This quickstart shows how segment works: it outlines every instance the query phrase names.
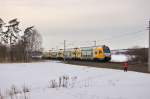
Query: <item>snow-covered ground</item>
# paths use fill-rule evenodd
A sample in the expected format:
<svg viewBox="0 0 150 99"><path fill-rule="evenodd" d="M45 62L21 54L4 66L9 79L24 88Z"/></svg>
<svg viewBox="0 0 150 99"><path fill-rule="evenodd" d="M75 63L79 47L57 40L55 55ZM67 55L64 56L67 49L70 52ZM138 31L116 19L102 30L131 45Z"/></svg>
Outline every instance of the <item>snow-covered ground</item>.
<svg viewBox="0 0 150 99"><path fill-rule="evenodd" d="M111 56L111 62L125 62L129 60L130 59L129 56L122 54L116 54L118 55L114 54Z"/></svg>
<svg viewBox="0 0 150 99"><path fill-rule="evenodd" d="M0 88L1 92L0 96L3 96L3 99L24 99L25 95L25 94L20 93L23 91L21 91L23 87L21 86L26 86L30 91L26 93L26 97L29 99L150 99L150 74L147 74L129 71L127 72L123 72L122 70L118 70L99 68L95 68L82 66L78 66L67 64L60 63L55 61L51 61L49 62L32 63L8 64L0 64ZM68 77L67 84L66 82L67 87L62 87L50 88L50 81L55 80L55 84L58 85L59 79L59 77L61 77L64 76ZM15 85L16 87L19 92L11 97L10 91L11 85Z"/></svg>

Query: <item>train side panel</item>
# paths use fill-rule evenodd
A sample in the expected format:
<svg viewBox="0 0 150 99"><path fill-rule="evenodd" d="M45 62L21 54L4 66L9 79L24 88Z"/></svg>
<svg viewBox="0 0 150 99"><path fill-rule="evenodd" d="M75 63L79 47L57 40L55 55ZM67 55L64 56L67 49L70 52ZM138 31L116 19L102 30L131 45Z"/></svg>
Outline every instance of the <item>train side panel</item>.
<svg viewBox="0 0 150 99"><path fill-rule="evenodd" d="M45 59L50 59L50 52L46 51L48 52L43 52L42 54L42 58Z"/></svg>
<svg viewBox="0 0 150 99"><path fill-rule="evenodd" d="M61 60L64 58L64 50L63 49L59 49L58 54L57 52L57 57L60 61Z"/></svg>
<svg viewBox="0 0 150 99"><path fill-rule="evenodd" d="M58 52L56 51L52 51L50 54L50 58L53 59L57 59L58 55Z"/></svg>
<svg viewBox="0 0 150 99"><path fill-rule="evenodd" d="M65 59L70 60L71 60L73 56L72 53L72 49L66 49L64 55Z"/></svg>
<svg viewBox="0 0 150 99"><path fill-rule="evenodd" d="M91 47L85 47L81 48L81 59L84 60L92 60L93 58L93 48Z"/></svg>
<svg viewBox="0 0 150 99"><path fill-rule="evenodd" d="M74 48L72 51L72 59L76 60L80 60L81 58L81 49L79 48Z"/></svg>
<svg viewBox="0 0 150 99"><path fill-rule="evenodd" d="M44 51L43 56L44 58L48 57L46 58L57 59L64 59L65 56L65 59L70 60L79 60L96 61L94 60L99 61L110 61L111 59L111 54L110 50L108 46L103 45L103 46L92 47L88 47L74 48L66 49L64 54L64 50L62 49L61 49L57 51L56 50L54 51L45 52Z"/></svg>

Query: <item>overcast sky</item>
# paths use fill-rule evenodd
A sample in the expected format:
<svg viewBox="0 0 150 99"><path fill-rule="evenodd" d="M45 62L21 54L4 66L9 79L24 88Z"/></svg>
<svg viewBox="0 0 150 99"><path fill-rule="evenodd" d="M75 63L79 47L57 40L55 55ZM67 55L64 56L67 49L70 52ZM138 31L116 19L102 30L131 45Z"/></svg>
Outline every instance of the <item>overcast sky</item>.
<svg viewBox="0 0 150 99"><path fill-rule="evenodd" d="M67 47L80 46L90 46L94 45L94 40L97 40L97 45L101 45L106 44L112 49L125 48L129 48L136 45L146 47L148 46L148 30L145 29L148 27L148 21L150 18L150 0L0 0L0 16L5 22L10 20L14 18L18 18L21 23L20 25L23 30L26 27L34 25L41 34L43 39L43 46L45 49L58 48L63 48L63 40L67 40Z"/></svg>

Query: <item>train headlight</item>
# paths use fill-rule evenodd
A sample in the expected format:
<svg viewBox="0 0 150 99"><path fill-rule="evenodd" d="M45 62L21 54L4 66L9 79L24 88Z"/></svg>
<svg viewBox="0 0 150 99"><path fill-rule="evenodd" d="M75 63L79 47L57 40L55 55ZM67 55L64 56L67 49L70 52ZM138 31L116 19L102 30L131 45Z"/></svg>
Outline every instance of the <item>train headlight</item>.
<svg viewBox="0 0 150 99"><path fill-rule="evenodd" d="M103 54L107 57L110 57L112 55L109 53L105 53Z"/></svg>

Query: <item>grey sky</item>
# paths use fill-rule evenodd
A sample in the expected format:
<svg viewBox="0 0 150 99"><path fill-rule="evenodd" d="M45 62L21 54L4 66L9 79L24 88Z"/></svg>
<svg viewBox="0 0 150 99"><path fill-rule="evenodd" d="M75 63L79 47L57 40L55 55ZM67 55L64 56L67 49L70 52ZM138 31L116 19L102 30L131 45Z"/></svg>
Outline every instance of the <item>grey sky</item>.
<svg viewBox="0 0 150 99"><path fill-rule="evenodd" d="M63 39L67 40L68 47L77 46L85 46L94 45L93 40L97 40L97 44L100 45L104 44L109 45L111 49L124 48L128 48L137 45L147 47L148 45L148 31L146 31L146 27L148 27L148 21L150 18L150 0L0 0L0 16L3 20L7 21L13 18L18 18L21 22L21 27L26 27L31 25L35 25L36 27L42 35L43 39L43 47L47 49L54 48L58 47L59 48L63 47ZM144 32L135 33L142 30Z"/></svg>

